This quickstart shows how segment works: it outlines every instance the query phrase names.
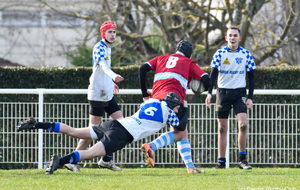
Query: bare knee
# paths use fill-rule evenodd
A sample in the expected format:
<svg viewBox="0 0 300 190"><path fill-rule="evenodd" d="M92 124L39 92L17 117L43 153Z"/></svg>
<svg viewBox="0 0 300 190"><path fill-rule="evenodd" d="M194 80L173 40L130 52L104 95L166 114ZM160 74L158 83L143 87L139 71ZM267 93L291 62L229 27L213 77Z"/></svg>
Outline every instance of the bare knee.
<svg viewBox="0 0 300 190"><path fill-rule="evenodd" d="M219 126L219 133L221 133L222 134L227 132L227 128L229 128L225 125L221 124Z"/></svg>
<svg viewBox="0 0 300 190"><path fill-rule="evenodd" d="M176 142L182 140L183 139L188 135L185 135L184 131L173 131L173 132L175 136L175 140Z"/></svg>
<svg viewBox="0 0 300 190"><path fill-rule="evenodd" d="M240 131L242 132L246 132L247 130L247 124L245 123L241 123L239 126Z"/></svg>
<svg viewBox="0 0 300 190"><path fill-rule="evenodd" d="M170 126L170 131L171 131L173 132L175 136L175 140L176 142L181 140L184 139L188 139L188 132L186 128L184 131L180 131L175 128L174 128Z"/></svg>

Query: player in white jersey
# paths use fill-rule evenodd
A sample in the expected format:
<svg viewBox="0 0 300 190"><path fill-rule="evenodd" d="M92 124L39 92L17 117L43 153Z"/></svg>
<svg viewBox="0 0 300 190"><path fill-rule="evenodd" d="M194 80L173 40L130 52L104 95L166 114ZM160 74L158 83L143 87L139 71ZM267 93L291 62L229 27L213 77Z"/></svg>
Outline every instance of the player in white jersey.
<svg viewBox="0 0 300 190"><path fill-rule="evenodd" d="M80 161L93 159L93 158L110 154L125 147L127 143L141 139L151 135L157 132L167 124L181 131L185 131L188 115L187 102L184 100L184 110L180 122L176 115L180 106L182 103L180 97L175 93L171 92L166 95L163 100L150 99L141 104L140 109L135 114L130 117L104 122L97 126L91 126L84 128L73 128L65 124L57 122L38 122L32 117L25 121L20 122L19 126L17 127L17 131L36 129L46 129L53 132L63 133L73 137L84 139L96 139L99 141L87 150L77 150L59 159L57 155L52 156L49 168L48 167L45 174L51 174L58 168L68 163L75 164Z"/></svg>
<svg viewBox="0 0 300 190"><path fill-rule="evenodd" d="M101 122L104 111L109 115L111 119L116 119L123 118L122 113L112 93L116 93L120 90L117 85L113 82L120 82L124 80L123 77L115 73L111 69L111 43L113 43L116 37L116 26L113 22L107 21L101 25L100 29L102 40L97 43L94 47L93 52L93 70L92 74L89 79L90 83L88 89L88 98L90 105L90 111L89 126L98 126ZM98 163L99 167L106 168L110 169L114 171L123 170L112 162L112 155L106 155ZM86 139L80 139L77 146L76 150L84 150L88 147L92 140ZM79 166L72 164L66 164L65 167L72 171L79 171Z"/></svg>
<svg viewBox="0 0 300 190"><path fill-rule="evenodd" d="M217 75L218 77L218 86L216 98L216 109L218 120L218 148L219 156L218 163L215 167L215 169L222 169L226 167L226 158L225 158L227 142L228 122L229 111L233 108L237 117L239 130L238 137L239 159L238 167L242 169L252 169L247 160L246 159L246 149L247 127L247 109L250 110L253 106L253 101L252 103L254 88L254 70L256 67L253 59L251 53L247 50L239 46L239 42L242 38L240 35L240 28L233 26L228 28L225 38L229 45L216 51L213 57L211 64L212 69L210 77L211 79L211 85L206 98L205 102L208 107L211 107L210 103L212 96L212 91ZM246 97L246 73L248 73L249 85L249 90L248 97Z"/></svg>

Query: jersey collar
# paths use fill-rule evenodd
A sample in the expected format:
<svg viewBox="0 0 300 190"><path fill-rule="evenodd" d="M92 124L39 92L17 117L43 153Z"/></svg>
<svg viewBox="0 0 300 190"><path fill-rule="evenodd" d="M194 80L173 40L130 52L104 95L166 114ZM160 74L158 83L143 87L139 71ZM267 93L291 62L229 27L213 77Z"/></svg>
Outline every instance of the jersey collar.
<svg viewBox="0 0 300 190"><path fill-rule="evenodd" d="M176 52L176 54L181 54L179 55L186 56L181 52Z"/></svg>
<svg viewBox="0 0 300 190"><path fill-rule="evenodd" d="M106 47L108 46L104 43L103 39L104 41L104 39L103 38L100 42L100 43Z"/></svg>
<svg viewBox="0 0 300 190"><path fill-rule="evenodd" d="M226 52L232 52L233 53L238 52L242 49L241 48L239 45L237 50L230 50L228 46L227 46L224 48L228 51Z"/></svg>

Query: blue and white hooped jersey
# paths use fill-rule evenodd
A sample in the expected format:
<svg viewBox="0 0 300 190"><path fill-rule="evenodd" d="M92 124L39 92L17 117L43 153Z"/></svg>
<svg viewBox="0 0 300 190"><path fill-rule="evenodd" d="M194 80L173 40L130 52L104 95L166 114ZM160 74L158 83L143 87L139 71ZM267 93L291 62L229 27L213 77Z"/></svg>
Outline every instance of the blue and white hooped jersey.
<svg viewBox="0 0 300 190"><path fill-rule="evenodd" d="M256 66L252 57L251 53L247 50L239 46L239 48L235 51L231 51L227 46L223 48L216 51L214 55L211 63L211 67L216 68L219 70L218 81L218 88L234 89L239 88L245 88L246 86L246 72L256 69Z"/></svg>
<svg viewBox="0 0 300 190"><path fill-rule="evenodd" d="M135 141L151 135L157 132L161 129L167 124L169 124L175 128L179 125L179 120L176 115L174 111L170 109L165 101L158 101L160 100L150 98L141 105L139 110L135 114L130 117L127 117L123 119L118 120L126 129L133 137Z"/></svg>
<svg viewBox="0 0 300 190"><path fill-rule="evenodd" d="M111 48L106 46L106 44L101 40L94 46L93 53L93 72L91 76L90 77L90 83L88 89L88 100L101 101L109 101L113 98L113 94L114 84L112 80L111 76L110 76L104 72L100 65L102 64L101 62L105 63L109 68L110 70L111 62Z"/></svg>

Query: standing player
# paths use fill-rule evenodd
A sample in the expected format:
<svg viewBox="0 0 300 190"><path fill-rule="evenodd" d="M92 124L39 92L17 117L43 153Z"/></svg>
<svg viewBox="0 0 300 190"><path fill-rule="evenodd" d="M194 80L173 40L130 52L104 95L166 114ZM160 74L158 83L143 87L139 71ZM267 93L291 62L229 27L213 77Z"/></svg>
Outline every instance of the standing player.
<svg viewBox="0 0 300 190"><path fill-rule="evenodd" d="M112 22L106 21L101 25L100 29L102 40L97 43L94 47L93 52L93 72L90 78L90 84L88 88L88 98L90 105L90 120L89 127L98 126L101 122L104 111L109 115L111 119L116 119L123 118L122 113L112 93L117 93L119 90L118 86L112 81L119 82L124 81L123 77L115 73L111 69L111 48L110 46L114 41L116 37L116 25ZM113 170L114 171L121 170L123 169L115 165L112 161L112 155L105 155L98 163L99 167L106 168ZM88 139L80 139L77 146L76 150L85 150L93 140ZM76 164L66 164L65 167L72 171L79 171L79 166Z"/></svg>
<svg viewBox="0 0 300 190"><path fill-rule="evenodd" d="M177 46L175 54L169 55L162 55L154 58L140 67L139 74L141 88L144 101L150 98L146 85L146 73L153 70L155 73L152 91L152 98L158 99L162 99L167 93L172 92L177 93L183 102L185 98L187 90L192 77L202 81L207 91L210 85L210 80L209 75L202 70L192 59L190 59L193 52L193 47L191 43L187 41L180 41ZM143 144L142 149L145 155L148 164L152 167L154 167L153 157L154 151L161 147L177 142L177 147L182 158L187 168L189 174L196 173L200 173L202 172L194 167L191 155L191 149L188 137L188 132L186 128L184 131L179 131L171 127L171 132L165 133L150 143ZM177 115L180 120L181 116L180 112L184 109L181 107L179 112Z"/></svg>
<svg viewBox="0 0 300 190"><path fill-rule="evenodd" d="M185 130L188 116L187 103L188 102L184 101L184 111L181 120L177 118L176 114L182 103L180 98L177 94L170 92L162 100L150 99L141 104L140 109L132 116L122 119L112 120L104 122L97 126L82 128L73 128L65 124L57 122L38 122L32 117L25 121L22 121L17 127L17 131L36 129L43 129L58 133L63 133L73 137L84 139L96 139L99 141L87 150L77 150L60 158L56 155L53 155L49 166L46 170L46 174L52 174L58 168L68 163L76 163L85 160L89 160L93 158L110 154L125 147L129 143L144 138L157 132L163 128L167 124L168 124L179 130Z"/></svg>
<svg viewBox="0 0 300 190"><path fill-rule="evenodd" d="M225 38L229 45L215 52L211 64L212 69L210 77L212 82L205 101L207 106L211 107L210 103L212 96L212 91L217 75L218 77L218 86L216 98L216 111L217 113L219 130L218 131L218 144L219 156L218 163L215 167L215 169L221 169L225 168L226 159L225 156L227 143L228 121L229 112L233 106L237 118L239 131L238 136L239 158L238 168L243 169L253 169L248 163L246 159L246 149L247 127L247 110L252 109L253 105L252 98L253 100L254 85L255 81L254 76L254 70L256 67L253 59L249 51L239 46L239 42L242 38L240 35L240 28L231 25L227 31L227 35ZM246 73L248 73L249 83L249 93L247 98L246 96Z"/></svg>

